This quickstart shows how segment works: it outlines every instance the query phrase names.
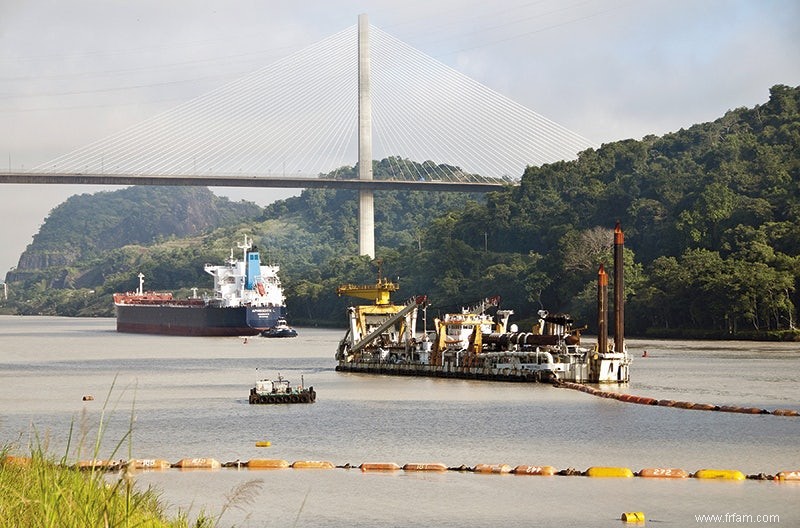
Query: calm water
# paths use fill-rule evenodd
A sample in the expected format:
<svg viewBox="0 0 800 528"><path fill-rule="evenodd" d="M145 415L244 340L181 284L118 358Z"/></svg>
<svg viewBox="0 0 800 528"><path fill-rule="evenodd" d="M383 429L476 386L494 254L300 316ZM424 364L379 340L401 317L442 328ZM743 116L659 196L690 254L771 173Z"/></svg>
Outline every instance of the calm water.
<svg viewBox="0 0 800 528"><path fill-rule="evenodd" d="M114 320L0 316L0 444L15 444L23 454L37 435L51 454L59 457L66 452L70 425L76 428L69 451L70 460L90 458L103 411L106 425L100 453L103 458L163 458L174 462L185 457L211 457L223 462L261 458L330 461L338 465L368 462L440 462L452 466L492 463L549 465L584 470L590 466L661 467L738 469L746 473L800 470L800 418L727 414L628 404L550 386L342 374L334 372L333 352L342 332L300 328L300 337L290 340L164 337L115 333ZM358 470L288 470L266 471L223 469L216 471L148 471L136 477L139 487L156 486L171 511L220 513L237 486L257 479L260 486L253 502L225 510L219 526L257 527L268 526L581 526L618 527L622 511L644 511L650 523L668 526L696 526L695 514L779 515L782 526L800 526L800 483L538 477L460 473L362 473ZM628 341L634 357L631 384L618 390L647 396L717 404L800 409L800 344L648 341ZM281 375L314 386L319 398L314 405L274 406L248 405L247 394L255 379ZM133 439L112 452L133 421ZM258 440L270 440L271 448L255 448ZM89 393L95 401L81 401Z"/></svg>

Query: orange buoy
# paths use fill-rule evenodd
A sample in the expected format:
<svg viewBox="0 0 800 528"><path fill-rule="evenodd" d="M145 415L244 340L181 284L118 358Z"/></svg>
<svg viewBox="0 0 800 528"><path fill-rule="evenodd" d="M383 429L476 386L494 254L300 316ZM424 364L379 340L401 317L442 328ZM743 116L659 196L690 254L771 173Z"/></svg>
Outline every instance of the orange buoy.
<svg viewBox="0 0 800 528"><path fill-rule="evenodd" d="M362 463L359 467L362 472L371 471L396 471L402 469L399 465L395 463Z"/></svg>
<svg viewBox="0 0 800 528"><path fill-rule="evenodd" d="M690 476L689 472L682 469L672 468L644 468L637 474L639 477L650 478L687 478Z"/></svg>
<svg viewBox="0 0 800 528"><path fill-rule="evenodd" d="M330 462L326 461L296 461L291 464L291 468L298 469L332 469L336 467Z"/></svg>
<svg viewBox="0 0 800 528"><path fill-rule="evenodd" d="M692 408L695 410L706 410L710 411L715 410L719 410L719 407L711 404L694 404Z"/></svg>
<svg viewBox="0 0 800 528"><path fill-rule="evenodd" d="M161 459L133 459L129 461L128 465L134 469L139 470L156 470L167 469L173 466L169 461Z"/></svg>
<svg viewBox="0 0 800 528"><path fill-rule="evenodd" d="M523 465L519 465L514 468L512 472L517 475L526 475L547 476L551 476L557 474L557 469L552 466L541 466Z"/></svg>
<svg viewBox="0 0 800 528"><path fill-rule="evenodd" d="M91 395L84 395L82 399L82 401L93 401L94 399L95 398Z"/></svg>
<svg viewBox="0 0 800 528"><path fill-rule="evenodd" d="M691 402L678 401L674 403L673 407L681 408L686 409L691 409L693 408L695 404Z"/></svg>
<svg viewBox="0 0 800 528"><path fill-rule="evenodd" d="M447 471L448 467L444 464L438 463L409 463L411 464L406 464L401 468L405 471Z"/></svg>
<svg viewBox="0 0 800 528"><path fill-rule="evenodd" d="M506 464L477 464L473 469L474 472L479 473L504 474L510 473L513 469L510 465Z"/></svg>
<svg viewBox="0 0 800 528"><path fill-rule="evenodd" d="M245 463L245 466L250 469L280 469L289 468L290 466L289 462L285 460L277 459L252 459Z"/></svg>
<svg viewBox="0 0 800 528"><path fill-rule="evenodd" d="M658 400L657 404L660 406L672 407L675 406L676 401L672 400L668 400L664 399L662 400Z"/></svg>
<svg viewBox="0 0 800 528"><path fill-rule="evenodd" d="M221 467L221 463L215 459L203 457L204 458L185 458L172 465L172 467L183 469L218 469Z"/></svg>
<svg viewBox="0 0 800 528"><path fill-rule="evenodd" d="M777 409L772 411L772 414L778 416L800 416L800 412L796 411L797 410L785 409Z"/></svg>
<svg viewBox="0 0 800 528"><path fill-rule="evenodd" d="M800 470L796 471L782 471L776 474L776 478L780 481L800 481Z"/></svg>

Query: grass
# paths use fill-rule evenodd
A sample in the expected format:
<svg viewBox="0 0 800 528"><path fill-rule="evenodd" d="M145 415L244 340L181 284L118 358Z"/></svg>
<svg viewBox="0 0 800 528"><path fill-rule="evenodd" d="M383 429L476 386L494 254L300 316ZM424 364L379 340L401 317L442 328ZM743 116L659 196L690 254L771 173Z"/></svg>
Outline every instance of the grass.
<svg viewBox="0 0 800 528"><path fill-rule="evenodd" d="M158 492L151 488L143 491L135 489L135 472L124 461L116 477L103 468L93 467L83 470L67 463L67 455L56 461L47 455L42 443L37 434L35 443L30 449L31 455L27 457L11 456L12 445L0 446L0 527L9 528L216 528L225 511L254 500L260 485L259 480L243 483L226 496L227 502L218 516L212 517L201 512L191 525L186 512L179 512L172 520L166 517ZM113 389L113 383L104 404L96 439L91 447L91 460L99 461L107 410ZM119 450L132 435L133 419L129 430L116 445L107 460L113 460ZM86 431L81 431L76 451L80 456L87 438ZM74 422L70 427L67 454L73 436Z"/></svg>

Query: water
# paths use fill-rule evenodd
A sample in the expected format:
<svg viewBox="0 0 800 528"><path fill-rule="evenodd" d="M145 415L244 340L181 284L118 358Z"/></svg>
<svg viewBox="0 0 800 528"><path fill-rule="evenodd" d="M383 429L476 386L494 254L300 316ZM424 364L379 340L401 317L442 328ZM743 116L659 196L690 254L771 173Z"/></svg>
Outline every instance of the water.
<svg viewBox="0 0 800 528"><path fill-rule="evenodd" d="M41 442L57 458L68 451L69 460L90 459L102 414L105 426L100 451L101 458L160 458L175 462L182 458L211 457L223 462L256 458L330 461L337 464L438 462L453 466L490 463L546 465L583 470L591 466L659 467L739 469L747 474L800 469L800 418L708 412L629 404L550 386L335 373L333 355L340 331L301 328L295 339L166 337L115 333L113 319L78 319L1 316L0 327L0 443L17 445L24 454L30 442ZM220 526L256 527L269 526L580 526L619 527L621 512L644 511L650 523L678 526L696 525L695 515L722 514L777 515L784 526L800 526L800 483L545 477L459 473L363 473L358 470L249 470L185 471L173 470L139 473L137 485L157 487L170 512L222 514ZM800 409L800 348L797 344L629 340L634 357L647 349L649 358L634 358L631 384L618 390L652 397L746 407ZM248 390L257 378L271 378L280 373L294 382L303 377L319 394L314 405L265 406L248 404ZM231 508L230 496L244 497L236 487L256 480L254 501ZM113 453L133 422L133 435ZM254 447L262 439L273 443L269 448ZM95 401L82 401L83 395L94 395ZM68 449L70 426L75 430Z"/></svg>

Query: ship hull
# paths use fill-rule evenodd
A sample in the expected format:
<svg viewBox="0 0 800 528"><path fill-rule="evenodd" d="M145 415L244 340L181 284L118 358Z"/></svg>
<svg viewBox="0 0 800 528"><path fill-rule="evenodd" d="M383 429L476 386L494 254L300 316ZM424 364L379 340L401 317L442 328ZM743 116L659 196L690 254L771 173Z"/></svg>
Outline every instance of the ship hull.
<svg viewBox="0 0 800 528"><path fill-rule="evenodd" d="M197 306L116 304L117 332L188 336L248 336L255 335L275 325L283 312L282 307L227 307Z"/></svg>

